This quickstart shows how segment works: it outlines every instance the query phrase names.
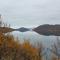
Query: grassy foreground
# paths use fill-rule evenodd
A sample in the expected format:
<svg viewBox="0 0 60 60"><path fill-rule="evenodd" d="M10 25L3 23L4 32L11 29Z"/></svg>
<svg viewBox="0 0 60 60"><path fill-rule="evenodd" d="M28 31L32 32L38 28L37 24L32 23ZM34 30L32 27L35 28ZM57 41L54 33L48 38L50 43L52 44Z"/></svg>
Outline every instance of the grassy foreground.
<svg viewBox="0 0 60 60"><path fill-rule="evenodd" d="M8 34L9 35L6 35L2 33L0 33L0 60L41 60L42 56L41 58L40 52L41 54L41 48L43 47L38 48L33 46L27 41L26 41L23 43L22 44L20 43L15 39L14 38L13 36Z"/></svg>

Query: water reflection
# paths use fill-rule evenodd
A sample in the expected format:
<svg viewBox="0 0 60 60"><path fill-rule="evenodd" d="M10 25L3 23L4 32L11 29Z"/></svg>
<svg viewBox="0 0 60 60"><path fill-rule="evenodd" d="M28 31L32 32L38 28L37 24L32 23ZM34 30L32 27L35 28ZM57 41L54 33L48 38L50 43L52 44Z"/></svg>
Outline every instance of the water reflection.
<svg viewBox="0 0 60 60"><path fill-rule="evenodd" d="M21 43L22 42L25 40L29 40L31 43L35 44L33 43L41 42L45 45L44 46L48 47L52 47L51 46L55 41L56 43L57 36L47 36L41 35L33 31L30 32L30 31L22 33L22 32L15 31L11 33L15 36L13 37L18 37ZM59 38L60 38L60 37L59 36Z"/></svg>

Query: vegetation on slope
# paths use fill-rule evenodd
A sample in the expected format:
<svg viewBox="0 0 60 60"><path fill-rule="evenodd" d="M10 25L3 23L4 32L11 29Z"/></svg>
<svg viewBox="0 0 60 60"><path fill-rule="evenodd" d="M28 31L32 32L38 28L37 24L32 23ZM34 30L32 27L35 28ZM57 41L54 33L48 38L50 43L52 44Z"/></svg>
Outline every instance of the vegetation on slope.
<svg viewBox="0 0 60 60"><path fill-rule="evenodd" d="M5 35L1 33L0 34L0 60L41 60L42 57L39 55L41 52L39 54L40 49L37 48L32 46L28 41L26 41L23 43L22 44L20 43L16 40L14 38L12 35ZM41 46L41 48L42 48L42 47Z"/></svg>

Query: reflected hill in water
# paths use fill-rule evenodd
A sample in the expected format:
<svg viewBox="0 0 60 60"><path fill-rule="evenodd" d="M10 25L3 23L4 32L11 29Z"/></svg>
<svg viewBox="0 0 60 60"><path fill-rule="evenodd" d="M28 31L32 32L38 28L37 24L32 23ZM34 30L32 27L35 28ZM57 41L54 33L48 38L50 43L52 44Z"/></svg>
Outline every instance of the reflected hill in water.
<svg viewBox="0 0 60 60"><path fill-rule="evenodd" d="M5 33L15 31L25 32L30 31L34 31L39 34L42 35L47 35L47 36L51 35L60 36L60 25L55 25L43 24L45 25L41 25L37 27L32 29L30 28L25 28L23 27L16 29L11 28L7 27L0 27L0 32Z"/></svg>

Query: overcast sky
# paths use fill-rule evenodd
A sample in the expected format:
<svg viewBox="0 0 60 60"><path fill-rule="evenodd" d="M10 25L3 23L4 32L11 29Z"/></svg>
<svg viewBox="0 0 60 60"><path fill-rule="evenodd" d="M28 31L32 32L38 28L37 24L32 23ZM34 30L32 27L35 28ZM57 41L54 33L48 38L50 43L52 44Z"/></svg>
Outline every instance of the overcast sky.
<svg viewBox="0 0 60 60"><path fill-rule="evenodd" d="M7 23L12 25L10 26L14 26L12 27L17 26L15 27L19 26L17 27L25 26L32 27L43 24L60 24L60 0L0 0L0 15L1 13L3 17L3 21L7 22Z"/></svg>

